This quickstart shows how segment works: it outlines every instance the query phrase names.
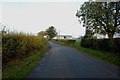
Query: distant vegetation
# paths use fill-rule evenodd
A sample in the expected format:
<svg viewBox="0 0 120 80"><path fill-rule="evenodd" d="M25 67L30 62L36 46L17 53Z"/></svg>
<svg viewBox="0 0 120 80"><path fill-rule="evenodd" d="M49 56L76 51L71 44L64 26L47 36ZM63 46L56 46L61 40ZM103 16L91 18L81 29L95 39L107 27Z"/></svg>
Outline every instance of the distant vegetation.
<svg viewBox="0 0 120 80"><path fill-rule="evenodd" d="M36 34L41 37L46 37L50 40L57 35L56 28L52 26L48 27L45 31L41 31Z"/></svg>
<svg viewBox="0 0 120 80"><path fill-rule="evenodd" d="M37 37L38 36L42 37L47 36L47 32L45 31L41 31L37 33Z"/></svg>
<svg viewBox="0 0 120 80"><path fill-rule="evenodd" d="M75 40L68 40L60 39L56 39L51 41L55 42L59 44L62 44L68 46L73 46L75 44Z"/></svg>
<svg viewBox="0 0 120 80"><path fill-rule="evenodd" d="M52 26L50 26L47 30L46 28L46 32L49 38L50 39L51 39L57 35L56 28Z"/></svg>

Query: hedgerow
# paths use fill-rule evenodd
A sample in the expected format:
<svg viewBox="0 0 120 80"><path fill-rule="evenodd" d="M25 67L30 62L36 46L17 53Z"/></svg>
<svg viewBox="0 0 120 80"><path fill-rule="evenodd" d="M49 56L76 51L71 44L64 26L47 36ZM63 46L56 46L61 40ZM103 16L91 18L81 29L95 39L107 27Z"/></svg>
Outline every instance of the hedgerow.
<svg viewBox="0 0 120 80"><path fill-rule="evenodd" d="M52 40L60 44L67 45L65 46L70 46L74 45L75 41L76 40L66 40L62 39L64 40L60 39L55 39L57 40Z"/></svg>
<svg viewBox="0 0 120 80"><path fill-rule="evenodd" d="M96 49L97 50L101 50L109 52L120 53L120 38L114 38L113 40L114 44L111 48L111 44L109 39L91 39L83 38L81 41L81 46L88 48Z"/></svg>
<svg viewBox="0 0 120 80"><path fill-rule="evenodd" d="M46 48L47 46L47 39L41 37L30 35L16 33L10 34L12 33L7 33L9 34L4 34L2 37L2 61L3 65L10 61L11 59L18 58L23 58L30 54L31 54L35 51L39 51L38 50L40 51Z"/></svg>

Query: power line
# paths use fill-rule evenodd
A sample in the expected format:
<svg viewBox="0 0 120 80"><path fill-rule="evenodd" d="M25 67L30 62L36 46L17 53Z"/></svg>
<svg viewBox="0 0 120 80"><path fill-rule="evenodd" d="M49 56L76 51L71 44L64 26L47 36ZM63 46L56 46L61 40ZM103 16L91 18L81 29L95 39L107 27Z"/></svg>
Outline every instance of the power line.
<svg viewBox="0 0 120 80"><path fill-rule="evenodd" d="M68 26L62 30L68 31L66 30L69 30L72 26L73 28L73 24L74 25L79 21L76 21L76 22L72 24L69 26Z"/></svg>

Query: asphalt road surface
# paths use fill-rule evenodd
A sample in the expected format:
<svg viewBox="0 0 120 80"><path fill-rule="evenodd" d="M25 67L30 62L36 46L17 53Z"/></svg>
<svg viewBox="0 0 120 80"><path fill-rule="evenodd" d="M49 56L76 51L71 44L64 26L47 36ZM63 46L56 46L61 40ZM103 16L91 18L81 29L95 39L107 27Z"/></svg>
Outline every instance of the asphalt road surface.
<svg viewBox="0 0 120 80"><path fill-rule="evenodd" d="M88 55L81 52L73 48L63 46L63 45L56 44L51 42L49 42L51 46L50 50L46 53L46 56L42 59L43 60L39 62L38 66L34 69L33 70L28 76L28 78L118 78L118 67L105 62L96 58L89 56Z"/></svg>

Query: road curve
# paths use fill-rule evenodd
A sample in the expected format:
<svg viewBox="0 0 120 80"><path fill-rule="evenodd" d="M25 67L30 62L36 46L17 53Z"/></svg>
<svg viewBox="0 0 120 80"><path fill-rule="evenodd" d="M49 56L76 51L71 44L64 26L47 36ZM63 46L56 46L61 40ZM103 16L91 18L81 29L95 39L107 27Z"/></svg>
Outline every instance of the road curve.
<svg viewBox="0 0 120 80"><path fill-rule="evenodd" d="M118 67L110 64L103 61L87 55L88 54L85 54L73 48L63 46L63 45L56 44L51 42L49 42L51 46L50 50L46 53L46 56L39 62L38 66L34 69L33 70L28 76L28 78L118 78Z"/></svg>

